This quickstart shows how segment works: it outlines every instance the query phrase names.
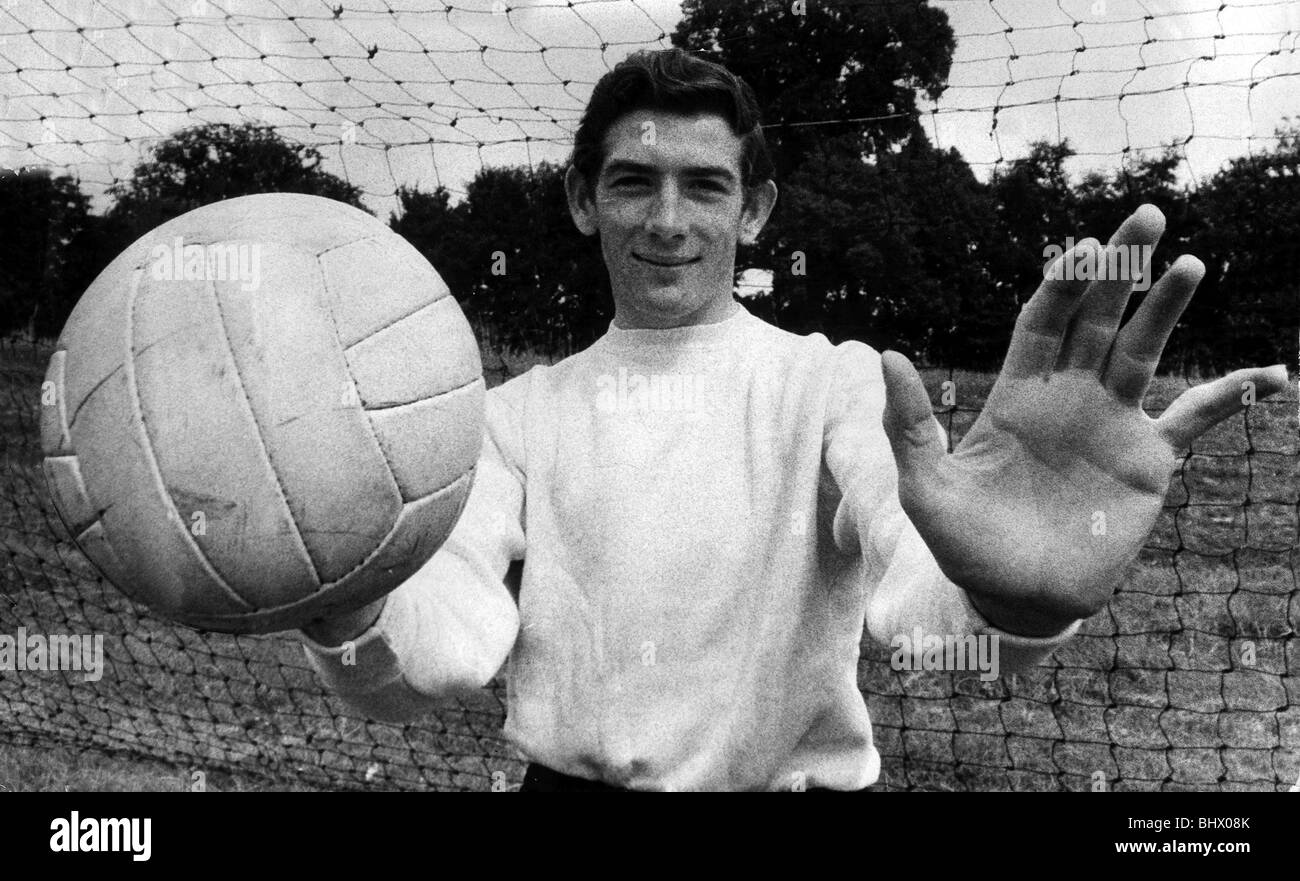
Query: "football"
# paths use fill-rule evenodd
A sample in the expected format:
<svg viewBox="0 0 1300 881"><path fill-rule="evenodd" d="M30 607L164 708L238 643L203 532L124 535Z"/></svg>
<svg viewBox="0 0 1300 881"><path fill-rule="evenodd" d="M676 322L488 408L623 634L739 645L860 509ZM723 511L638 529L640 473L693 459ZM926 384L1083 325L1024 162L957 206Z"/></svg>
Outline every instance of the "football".
<svg viewBox="0 0 1300 881"><path fill-rule="evenodd" d="M391 591L427 561L452 531L469 493L482 440L484 385L475 335L441 277L415 248L370 214L337 201L299 194L267 194L235 198L197 208L160 226L133 243L100 274L79 301L62 331L42 388L41 428L44 472L56 508L78 546L111 583L158 615L198 628L235 633L259 633L299 628L315 618L360 607Z"/></svg>

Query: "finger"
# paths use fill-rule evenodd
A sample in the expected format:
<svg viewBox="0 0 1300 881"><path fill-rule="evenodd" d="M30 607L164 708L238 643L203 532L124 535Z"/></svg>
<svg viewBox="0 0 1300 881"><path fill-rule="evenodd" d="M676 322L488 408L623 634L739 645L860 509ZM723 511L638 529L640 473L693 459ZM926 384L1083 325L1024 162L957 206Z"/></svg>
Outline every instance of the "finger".
<svg viewBox="0 0 1300 881"><path fill-rule="evenodd" d="M1131 294L1134 282L1142 277L1154 248L1165 228L1165 217L1154 205L1143 204L1120 225L1093 267L1094 279L1083 295L1067 329L1057 365L1059 369L1074 368L1088 370L1100 370L1110 349Z"/></svg>
<svg viewBox="0 0 1300 881"><path fill-rule="evenodd" d="M1141 305L1117 335L1106 366L1103 383L1121 402L1140 404L1152 379L1167 341L1205 272L1205 265L1192 255L1182 255L1156 283Z"/></svg>
<svg viewBox="0 0 1300 881"><path fill-rule="evenodd" d="M1071 315L1089 282L1076 269L1083 260L1093 260L1101 245L1095 238L1087 238L1080 242L1044 270L1045 279L1030 300L1023 306L1017 320L1003 368L1002 373L1014 377L1040 375L1045 377L1051 373L1056 363L1062 339Z"/></svg>
<svg viewBox="0 0 1300 881"><path fill-rule="evenodd" d="M937 463L946 453L945 442L936 428L929 397L917 372L909 360L898 352L886 351L882 356L882 369L886 386L886 401L883 422L899 471L900 493L922 488Z"/></svg>
<svg viewBox="0 0 1300 881"><path fill-rule="evenodd" d="M1219 422L1249 406L1251 402L1276 393L1287 387L1288 377L1285 365L1275 365L1268 368L1252 368L1235 371L1220 379L1190 389L1179 396L1156 422L1157 430L1176 451L1189 447L1192 441Z"/></svg>

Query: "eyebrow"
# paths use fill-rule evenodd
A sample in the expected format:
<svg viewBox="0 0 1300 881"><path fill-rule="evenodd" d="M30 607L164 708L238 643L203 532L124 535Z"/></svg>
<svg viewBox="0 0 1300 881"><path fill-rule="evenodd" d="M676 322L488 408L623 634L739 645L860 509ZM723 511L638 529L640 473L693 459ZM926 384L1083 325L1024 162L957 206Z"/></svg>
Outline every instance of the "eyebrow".
<svg viewBox="0 0 1300 881"><path fill-rule="evenodd" d="M657 167L629 160L613 160L606 164L601 176L608 176L623 173L640 174L650 176L658 175L659 171ZM687 176L718 178L732 184L736 179L736 175L728 168L721 166L691 166L682 170Z"/></svg>

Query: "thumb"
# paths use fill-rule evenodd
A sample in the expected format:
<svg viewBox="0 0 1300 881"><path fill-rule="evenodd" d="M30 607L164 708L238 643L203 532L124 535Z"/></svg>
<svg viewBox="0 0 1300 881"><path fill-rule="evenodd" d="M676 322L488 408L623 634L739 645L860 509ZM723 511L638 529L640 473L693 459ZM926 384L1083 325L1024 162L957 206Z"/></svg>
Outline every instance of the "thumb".
<svg viewBox="0 0 1300 881"><path fill-rule="evenodd" d="M919 375L909 360L898 352L887 351L882 354L882 368L886 389L886 402L883 417L883 425L892 449L899 473L900 491L904 482L924 481L946 453L946 444L941 432L936 427L929 398Z"/></svg>

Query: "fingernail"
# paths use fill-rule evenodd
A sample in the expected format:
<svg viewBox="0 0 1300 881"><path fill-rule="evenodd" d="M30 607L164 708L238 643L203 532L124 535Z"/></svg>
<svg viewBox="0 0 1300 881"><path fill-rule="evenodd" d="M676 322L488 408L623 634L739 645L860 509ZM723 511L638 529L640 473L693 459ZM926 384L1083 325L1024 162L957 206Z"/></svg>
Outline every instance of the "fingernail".
<svg viewBox="0 0 1300 881"><path fill-rule="evenodd" d="M1163 214L1157 206L1151 203L1143 203L1134 212L1135 215L1143 215L1152 222L1162 221L1165 219Z"/></svg>
<svg viewBox="0 0 1300 881"><path fill-rule="evenodd" d="M1193 273L1199 278L1204 277L1206 270L1205 264L1194 255L1188 254L1184 254L1179 256L1175 262L1179 268Z"/></svg>

